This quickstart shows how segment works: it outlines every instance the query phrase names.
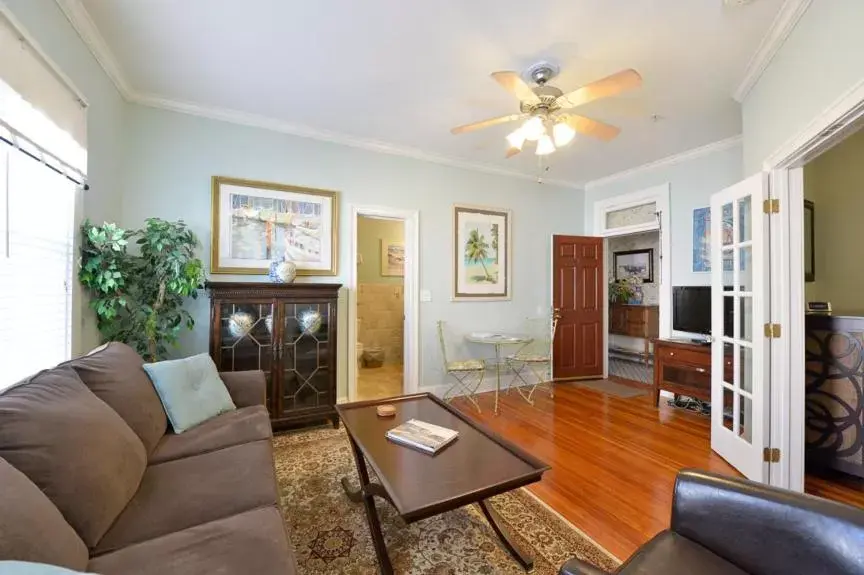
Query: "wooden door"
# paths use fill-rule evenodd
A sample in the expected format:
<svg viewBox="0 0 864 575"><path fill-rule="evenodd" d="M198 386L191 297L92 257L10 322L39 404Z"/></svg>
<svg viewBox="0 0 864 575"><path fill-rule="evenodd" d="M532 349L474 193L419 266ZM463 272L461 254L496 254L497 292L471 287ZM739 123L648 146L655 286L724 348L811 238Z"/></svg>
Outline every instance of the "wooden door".
<svg viewBox="0 0 864 575"><path fill-rule="evenodd" d="M559 318L554 344L553 376L557 379L576 378L598 378L603 376L603 350L604 346L603 305L604 270L603 261L603 239L595 237L565 236L554 235L553 240L553 305Z"/></svg>

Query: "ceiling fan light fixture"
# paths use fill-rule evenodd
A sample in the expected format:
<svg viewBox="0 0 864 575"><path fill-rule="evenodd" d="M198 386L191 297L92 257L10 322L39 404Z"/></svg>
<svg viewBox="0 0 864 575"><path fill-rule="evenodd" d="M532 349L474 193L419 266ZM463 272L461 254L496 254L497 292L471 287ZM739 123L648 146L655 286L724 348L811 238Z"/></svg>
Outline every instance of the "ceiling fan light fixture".
<svg viewBox="0 0 864 575"><path fill-rule="evenodd" d="M526 136L523 129L521 127L508 134L506 138L510 148L521 150L523 146L526 139Z"/></svg>
<svg viewBox="0 0 864 575"><path fill-rule="evenodd" d="M537 144L535 153L539 156L548 155L556 151L556 147L551 138L548 134L545 134L537 140Z"/></svg>
<svg viewBox="0 0 864 575"><path fill-rule="evenodd" d="M571 142L574 139L576 131L563 120L559 120L553 127L552 129L555 146L559 148L564 146Z"/></svg>
<svg viewBox="0 0 864 575"><path fill-rule="evenodd" d="M534 116L530 118L522 125L521 130L527 140L532 141L538 141L542 136L546 135L546 129L542 118L538 116Z"/></svg>

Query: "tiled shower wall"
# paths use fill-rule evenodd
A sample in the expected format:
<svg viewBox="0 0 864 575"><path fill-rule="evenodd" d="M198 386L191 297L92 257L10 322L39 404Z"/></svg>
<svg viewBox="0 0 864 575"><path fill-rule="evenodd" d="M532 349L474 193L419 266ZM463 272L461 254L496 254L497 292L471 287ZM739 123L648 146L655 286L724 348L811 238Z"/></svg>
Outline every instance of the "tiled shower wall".
<svg viewBox="0 0 864 575"><path fill-rule="evenodd" d="M385 353L385 363L392 364L403 363L404 309L403 284L360 283L358 288L357 305L358 324L357 325L358 341L363 344L364 348L379 347L383 348Z"/></svg>

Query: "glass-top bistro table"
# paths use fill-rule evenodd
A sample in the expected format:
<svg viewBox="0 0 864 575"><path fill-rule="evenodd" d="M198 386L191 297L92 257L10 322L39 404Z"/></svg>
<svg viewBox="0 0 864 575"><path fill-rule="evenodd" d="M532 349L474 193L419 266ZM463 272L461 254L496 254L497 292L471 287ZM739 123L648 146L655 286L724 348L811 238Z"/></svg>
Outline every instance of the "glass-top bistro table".
<svg viewBox="0 0 864 575"><path fill-rule="evenodd" d="M502 358L502 347L509 345L517 345L521 346L532 342L533 338L527 335L519 334L492 332L473 332L465 336L466 341L473 343L494 346L495 354L496 384L494 409L494 413L498 415L498 397L500 392L500 388L502 368L508 368L507 364Z"/></svg>

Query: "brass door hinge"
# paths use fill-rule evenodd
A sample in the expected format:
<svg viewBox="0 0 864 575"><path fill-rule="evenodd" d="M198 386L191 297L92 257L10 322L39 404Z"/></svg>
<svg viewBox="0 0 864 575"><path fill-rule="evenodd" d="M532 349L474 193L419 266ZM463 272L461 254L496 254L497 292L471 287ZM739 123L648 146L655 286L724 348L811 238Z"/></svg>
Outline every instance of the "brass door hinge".
<svg viewBox="0 0 864 575"><path fill-rule="evenodd" d="M768 214L774 214L779 213L780 209L780 204L779 199L767 199L763 201L763 213Z"/></svg>
<svg viewBox="0 0 864 575"><path fill-rule="evenodd" d="M781 452L779 448L771 448L765 447L763 450L763 461L770 463L776 463L780 462Z"/></svg>
<svg viewBox="0 0 864 575"><path fill-rule="evenodd" d="M764 333L766 338L781 338L781 328L780 324L765 323L764 328Z"/></svg>

